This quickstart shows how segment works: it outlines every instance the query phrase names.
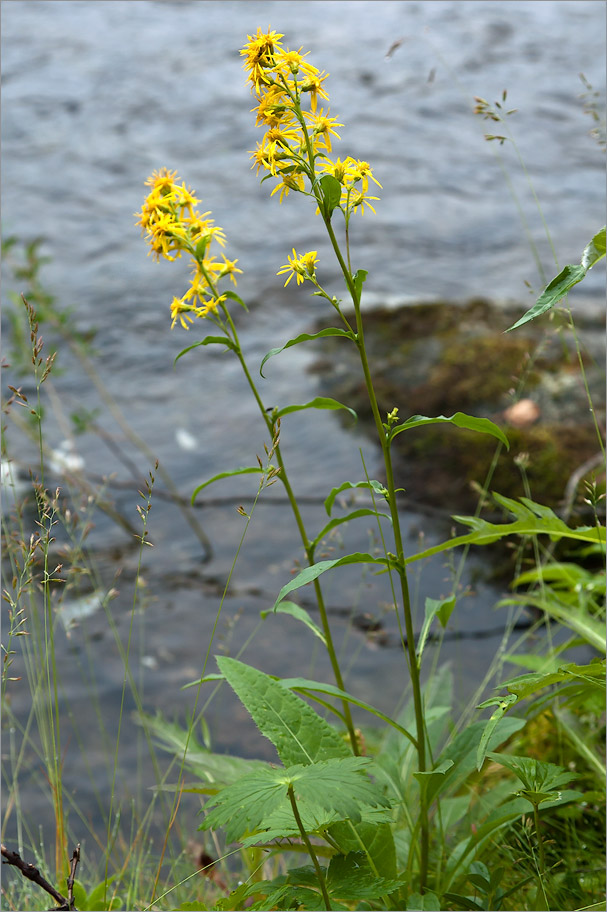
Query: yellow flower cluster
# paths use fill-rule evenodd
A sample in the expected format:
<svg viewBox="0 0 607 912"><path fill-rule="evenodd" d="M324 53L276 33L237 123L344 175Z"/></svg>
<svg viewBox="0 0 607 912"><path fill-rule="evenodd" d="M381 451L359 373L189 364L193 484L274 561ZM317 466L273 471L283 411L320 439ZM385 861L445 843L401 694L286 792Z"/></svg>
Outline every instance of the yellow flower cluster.
<svg viewBox="0 0 607 912"><path fill-rule="evenodd" d="M183 250L192 257L193 277L189 288L181 298L174 297L171 305L172 329L178 320L184 329L189 329L188 323L193 323L193 317L203 318L214 313L227 296L218 294L216 283L226 276L236 285L235 274L243 272L236 267L237 260L229 260L222 254L223 262L217 261L216 257L209 254L210 245L215 241L221 246L225 245L224 231L209 218L210 212L200 213L195 207L199 201L190 189L183 183L179 186L177 172L162 168L144 182L152 188L144 202L137 221L150 246L150 251L157 262L161 257L171 260L181 257Z"/></svg>
<svg viewBox="0 0 607 912"><path fill-rule="evenodd" d="M347 216L358 207L363 213L365 202L372 210L368 195L369 179L381 186L374 177L368 163L348 157L344 162L331 160L332 136L341 139L335 128L344 126L322 108L318 109L318 98L329 100L324 87L328 74L321 72L306 60L307 54L282 48L283 35L274 31L263 34L258 27L256 37L247 36L249 40L241 51L251 88L257 98L256 123L267 128L264 137L251 154L258 175L261 168L268 172L264 178L272 177L278 180L271 194L279 192L281 203L291 190L306 193L304 178L308 177L312 190L318 177L316 159L320 171L334 176L342 184L341 207ZM309 110L302 106L309 97Z"/></svg>

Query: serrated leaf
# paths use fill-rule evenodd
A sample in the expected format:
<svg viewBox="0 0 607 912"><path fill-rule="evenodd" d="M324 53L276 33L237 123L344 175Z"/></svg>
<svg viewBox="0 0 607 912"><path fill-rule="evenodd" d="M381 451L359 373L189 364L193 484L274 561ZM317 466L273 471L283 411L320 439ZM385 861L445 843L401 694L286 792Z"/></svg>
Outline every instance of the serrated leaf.
<svg viewBox="0 0 607 912"><path fill-rule="evenodd" d="M405 878L396 879L392 878L378 877L372 869L365 855L361 852L352 852L345 855L337 854L332 857L327 871L326 882L329 893L334 897L343 901L360 901L364 899L372 899L387 895L405 885L407 881Z"/></svg>
<svg viewBox="0 0 607 912"><path fill-rule="evenodd" d="M315 681L312 681L299 677L280 680L281 685L293 690L310 691L323 693L351 703L369 712L384 721L408 739L417 747L417 742L414 736L396 721L371 705L353 696L347 692L333 685Z"/></svg>
<svg viewBox="0 0 607 912"><path fill-rule="evenodd" d="M217 662L226 679L250 714L261 733L273 743L283 764L289 766L300 763L312 763L330 758L351 756L351 751L339 734L304 701L268 675L235 659L219 655Z"/></svg>
<svg viewBox="0 0 607 912"><path fill-rule="evenodd" d="M342 566L359 563L380 565L388 567L397 565L389 558L376 557L370 554L357 552L338 559L317 562L301 571L288 583L281 589L275 603L274 608L290 593L304 586L318 578L322 574L332 569Z"/></svg>
<svg viewBox="0 0 607 912"><path fill-rule="evenodd" d="M349 521L366 516L373 516L377 518L386 518L391 524L392 520L389 514L379 512L369 508L361 508L350 513L345 516L333 519L323 527L323 528L311 542L312 548L315 548L322 539L334 528Z"/></svg>
<svg viewBox="0 0 607 912"><path fill-rule="evenodd" d="M362 481L354 483L347 481L337 487L333 488L328 496L325 500L325 510L330 517L333 505L336 498L342 491L357 488L365 488L373 491L379 496L385 497L388 492L383 484L376 480Z"/></svg>
<svg viewBox="0 0 607 912"><path fill-rule="evenodd" d="M578 774L570 772L555 764L533 758L502 754L493 752L487 752L487 756L492 758L496 762L513 772L523 785L523 789L519 791L520 796L536 806L547 801L560 801L561 797L560 790L562 786L577 778Z"/></svg>
<svg viewBox="0 0 607 912"><path fill-rule="evenodd" d="M198 347L214 344L222 345L227 348L236 351L236 347L232 341L226 336L208 336L196 342L182 350L175 358L173 364L175 365L180 358L192 350Z"/></svg>
<svg viewBox="0 0 607 912"><path fill-rule="evenodd" d="M306 625L323 643L326 647L326 639L325 635L319 627L314 623L306 609L290 601L282 601L274 610L270 609L260 612L261 617L264 619L271 613L283 613L291 616L297 619Z"/></svg>
<svg viewBox="0 0 607 912"><path fill-rule="evenodd" d="M287 414L302 410L313 408L321 410L337 410L341 409L346 410L357 420L357 413L349 407L329 397L318 397L305 404L296 404L284 407L276 411L276 417L279 418Z"/></svg>
<svg viewBox="0 0 607 912"><path fill-rule="evenodd" d="M390 437L392 439L407 430L424 425L438 423L450 423L459 428L487 434L496 437L509 449L509 442L504 431L493 422L486 418L480 418L468 415L462 412L457 412L450 417L445 416L427 417L419 415L413 416L391 430Z"/></svg>
<svg viewBox="0 0 607 912"><path fill-rule="evenodd" d="M198 493L206 487L219 480L245 474L263 474L264 470L258 465L257 466L247 467L240 467L230 471L220 473L214 476L195 488L191 498L191 503L193 504Z"/></svg>
<svg viewBox="0 0 607 912"><path fill-rule="evenodd" d="M344 854L351 852L361 852L366 859L372 871L378 876L389 878L395 878L397 873L395 844L391 824L387 823L372 824L364 822L355 825L350 821L333 824L329 830L330 836Z"/></svg>
<svg viewBox="0 0 607 912"><path fill-rule="evenodd" d="M356 337L354 333L337 327L330 327L313 334L303 333L292 339L280 347L271 349L263 358L260 367L260 374L263 378L263 367L270 358L293 346L309 341L313 341L322 338L337 336L346 337L355 342Z"/></svg>

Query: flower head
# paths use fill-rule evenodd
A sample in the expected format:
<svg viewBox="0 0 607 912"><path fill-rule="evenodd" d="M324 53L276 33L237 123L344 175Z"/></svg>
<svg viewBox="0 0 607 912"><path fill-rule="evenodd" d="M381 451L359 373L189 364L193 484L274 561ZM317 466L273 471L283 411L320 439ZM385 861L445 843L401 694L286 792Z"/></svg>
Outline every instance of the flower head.
<svg viewBox="0 0 607 912"><path fill-rule="evenodd" d="M316 264L318 258L317 251L310 251L298 257L293 247L293 257L288 256L288 263L280 268L277 275L289 273L284 285L287 286L294 275L297 277L297 284L301 284L307 279L314 279Z"/></svg>

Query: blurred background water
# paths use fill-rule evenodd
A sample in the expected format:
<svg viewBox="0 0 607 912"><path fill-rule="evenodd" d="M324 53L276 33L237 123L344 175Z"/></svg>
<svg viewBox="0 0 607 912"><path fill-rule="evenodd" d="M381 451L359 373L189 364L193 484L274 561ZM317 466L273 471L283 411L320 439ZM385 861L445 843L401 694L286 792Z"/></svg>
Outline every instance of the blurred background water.
<svg viewBox="0 0 607 912"><path fill-rule="evenodd" d="M336 267L308 200L291 195L282 207L250 169L249 152L261 138L238 52L248 35L269 26L285 34L284 45L310 52L310 62L329 72L330 114L345 124L334 153L368 160L383 187L376 211L355 219L352 235L355 268L369 269L366 301L463 300L475 295L520 301L521 313L543 285L521 218L521 210L548 279L557 271L531 192L512 145L485 142L483 135L501 127L473 116L475 95L495 103L507 89L510 127L554 240L560 266L578 261L583 247L604 221L604 158L584 111L582 73L598 92L604 92L605 5L587 0L485 2L478 0L251 2L123 0L15 0L2 4L2 235L45 239L43 282L81 331L95 330L95 364L105 387L187 500L195 486L216 472L254 461L266 438L235 361L206 348L173 364L173 359L199 332L169 331L169 302L188 287L184 263L154 265L134 224L150 172L166 165L192 186L228 236L227 254L244 270L238 290L251 309L237 318L251 365L257 365L266 351L311 326L324 312L322 302L274 275L292 250L318 249L321 281L331 291L342 295ZM174 504L158 496L150 516L150 537L156 547L144 564L146 587L136 659L145 678L144 705L182 718L193 699L178 688L200 674L223 585L244 525L233 503L211 505L196 515L213 544L213 560L203 565L200 544ZM102 779L100 720L113 733L124 671L102 610L58 641L66 703L75 726L87 734L90 765ZM286 508L261 501L219 625L219 647L236 652L254 629L301 553ZM392 712L407 685L404 659L399 649L380 649L348 625L350 611L380 613L390 594L379 580L343 573L326 582L329 600L353 691ZM322 499L335 484L362 477L359 446L371 475L378 471L378 452L367 440L326 413L305 412L283 422L283 450L297 492ZM63 348L57 362L66 369L53 380L59 409L44 427L51 447L64 441L71 411L100 409L95 421L137 465L143 478L151 467L115 424L79 363ZM268 619L243 657L272 673L291 674L294 668L331 680L325 660L291 619ZM104 589L114 585L117 568L123 569L113 610L126 637L136 561L124 532L98 514L91 540ZM302 402L322 393L318 378L307 371L315 352L299 347L270 362L262 389L268 406ZM110 488L117 507L137 526L136 489L115 454L93 433L75 439L90 476L113 476ZM227 693L212 704L208 716L215 748L259 755L264 747ZM455 659L460 692L468 694L480 683L500 638L468 639L445 644L440 659ZM502 622L490 610L500 592L476 579L474 561L465 582L473 591L453 617L454 631L470 632ZM93 819L98 811L80 758L66 752L65 780ZM414 578L419 602L449 592L451 571L439 561ZM426 517L404 516L411 548L439 537L445 530ZM601 307L604 283L598 269L589 275L575 306ZM8 455L26 465L36 462L35 445L11 429ZM124 736L121 761L128 786L138 770L136 740ZM209 491L250 502L255 489L245 477ZM349 531L333 547L368 550L367 527ZM48 812L41 792L26 797L41 821ZM25 717L29 694L15 687L12 706ZM305 508L312 530L321 527L320 508L311 504ZM98 719L91 714L92 683L102 698ZM6 276L2 296L20 286ZM386 614L384 627L392 636L395 622Z"/></svg>

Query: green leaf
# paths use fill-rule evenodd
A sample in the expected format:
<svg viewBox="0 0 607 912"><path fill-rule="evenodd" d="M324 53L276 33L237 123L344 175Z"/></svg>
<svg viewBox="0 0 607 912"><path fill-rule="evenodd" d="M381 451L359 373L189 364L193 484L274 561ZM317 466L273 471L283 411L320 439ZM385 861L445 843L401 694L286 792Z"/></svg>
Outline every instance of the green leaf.
<svg viewBox="0 0 607 912"><path fill-rule="evenodd" d="M233 291L228 290L221 293L224 295L224 296L235 301L242 306L244 310L248 312L247 306L239 295Z"/></svg>
<svg viewBox="0 0 607 912"><path fill-rule="evenodd" d="M560 788L579 775L570 772L561 767L551 763L527 757L522 757L491 752L487 752L487 756L492 758L496 762L513 772L522 784L524 788L517 793L535 806L548 801L552 802L561 800Z"/></svg>
<svg viewBox="0 0 607 912"><path fill-rule="evenodd" d="M561 604L556 598L544 597L529 593L524 595L504 599L499 602L499 606L516 604L535 607L558 621L561 625L574 631L600 652L605 653L605 624L592 616L589 612L576 606L566 605Z"/></svg>
<svg viewBox="0 0 607 912"><path fill-rule="evenodd" d="M325 213L330 220L333 210L339 206L341 198L342 186L340 182L332 175L327 174L318 181L322 189Z"/></svg>
<svg viewBox="0 0 607 912"><path fill-rule="evenodd" d="M509 443L504 431L487 418L480 418L457 412L449 417L444 416L428 417L417 415L413 416L391 430L389 439L392 439L404 431L423 425L438 423L450 423L459 428L492 435L498 439L509 449Z"/></svg>
<svg viewBox="0 0 607 912"><path fill-rule="evenodd" d="M533 306L514 324L504 332L510 332L515 329L534 319L553 307L577 284L585 277L587 270L583 265L567 265L546 287Z"/></svg>
<svg viewBox="0 0 607 912"><path fill-rule="evenodd" d="M395 844L391 824L387 823L374 824L362 822L355 825L350 821L332 824L329 831L331 838L338 846L342 853L359 852L363 854L375 875L387 878L395 878L397 873Z"/></svg>
<svg viewBox="0 0 607 912"><path fill-rule="evenodd" d="M334 568L345 565L359 563L383 565L388 567L396 565L395 561L388 558L379 558L367 553L353 553L337 559L318 562L302 570L288 583L281 589L274 605L274 609L289 593L304 586L318 578L322 574Z"/></svg>
<svg viewBox="0 0 607 912"><path fill-rule="evenodd" d="M436 600L426 596L425 603L425 617L418 643L417 650L418 661L420 661L422 656L429 631L433 618L437 616L444 629L456 604L456 596L451 596L440 600Z"/></svg>
<svg viewBox="0 0 607 912"><path fill-rule="evenodd" d="M314 549L322 539L334 528L342 524L350 521L354 519L366 516L373 516L381 518L386 518L391 524L392 520L389 514L382 513L369 508L362 508L344 516L333 519L325 525L319 534L312 540L311 545Z"/></svg>
<svg viewBox="0 0 607 912"><path fill-rule="evenodd" d="M272 767L246 776L235 784L224 789L209 802L214 806L206 816L201 828L208 829L225 826L227 842L232 842L249 833L275 830L277 819L285 823L285 836L298 831L287 792L291 787L296 797L298 811L306 829L310 832L319 831L335 819L361 821L364 808L390 808L390 803L383 795L381 790L364 772L372 763L371 758L349 756L342 758L336 758L305 765L296 764L285 769Z"/></svg>
<svg viewBox="0 0 607 912"><path fill-rule="evenodd" d="M331 758L351 756L351 751L340 735L305 702L268 675L235 659L219 655L216 660L226 679L250 714L261 733L273 743L283 764L287 766L310 763Z"/></svg>
<svg viewBox="0 0 607 912"><path fill-rule="evenodd" d="M344 855L338 854L333 856L329 864L326 883L329 893L334 897L343 901L358 901L378 898L393 892L406 884L406 879L391 879L377 876L363 853L359 851Z"/></svg>
<svg viewBox="0 0 607 912"><path fill-rule="evenodd" d="M320 629L312 620L308 612L302 607L290 601L283 601L274 610L268 609L259 613L264 620L268 614L275 613L282 613L287 614L299 620L307 626L323 643L326 647L326 639L325 635Z"/></svg>
<svg viewBox="0 0 607 912"><path fill-rule="evenodd" d="M217 344L222 345L229 349L236 351L236 345L226 336L207 336L202 340L198 341L182 350L176 357L174 360L174 365L183 356L195 348L212 344Z"/></svg>
<svg viewBox="0 0 607 912"><path fill-rule="evenodd" d="M359 302L361 297L362 291L362 287L367 277L368 273L365 269L359 269L353 277L356 292Z"/></svg>
<svg viewBox="0 0 607 912"><path fill-rule="evenodd" d="M504 698L493 698L482 704L479 708L483 708L498 701L498 705L492 714L486 725L479 743L476 760L477 769L480 771L484 761L489 740L491 735L501 719L512 705L519 701L515 695L510 695Z"/></svg>
<svg viewBox="0 0 607 912"><path fill-rule="evenodd" d="M376 480L362 481L354 483L347 481L342 484L338 487L332 489L325 501L326 514L330 516L335 499L342 491L355 488L364 488L375 492L379 496L385 497L388 492L383 484Z"/></svg>
<svg viewBox="0 0 607 912"><path fill-rule="evenodd" d="M193 504L198 493L206 487L218 480L245 474L263 474L264 470L258 465L257 466L247 467L242 467L229 471L220 473L214 476L195 488L191 498L191 503Z"/></svg>
<svg viewBox="0 0 607 912"><path fill-rule="evenodd" d="M330 327L313 334L303 333L290 340L282 346L271 350L264 356L260 366L260 374L263 378L263 367L267 360L276 355L289 348L307 341L313 341L320 338L335 336L339 336L348 338L354 342L356 338L355 333L336 327Z"/></svg>
<svg viewBox="0 0 607 912"><path fill-rule="evenodd" d="M433 769L428 771L419 771L413 773L414 778L418 781L422 795L426 796L431 782L436 782L438 778L443 777L454 765L454 761L450 759L445 759Z"/></svg>
<svg viewBox="0 0 607 912"><path fill-rule="evenodd" d="M484 545L492 543L510 535L533 535L548 534L553 540L567 538L601 544L605 542L605 528L593 526L570 528L548 508L537 504L525 498L521 498L522 504L494 494L494 498L503 505L508 502L519 517L515 522L504 524L494 524L478 517L452 516L456 521L473 528L471 533L453 538L409 557L405 559L406 564L467 544Z"/></svg>
<svg viewBox="0 0 607 912"><path fill-rule="evenodd" d="M376 708L333 685L315 681L311 681L300 677L281 679L281 685L290 689L306 692L310 691L323 693L351 703L369 712L384 721L407 738L416 748L417 742L413 735L397 722Z"/></svg>
<svg viewBox="0 0 607 912"><path fill-rule="evenodd" d="M280 409L276 412L276 417L278 418L290 413L311 408L329 410L335 410L342 409L347 410L357 421L357 414L354 410L332 398L324 397L318 397L305 404L299 404L287 406Z"/></svg>
<svg viewBox="0 0 607 912"><path fill-rule="evenodd" d="M418 893L416 894L410 894L407 901L407 910L422 910L422 912L429 909L429 912L440 912L441 906L439 898L433 893L426 893L422 895Z"/></svg>
<svg viewBox="0 0 607 912"><path fill-rule="evenodd" d="M591 268L601 259L605 257L606 253L606 227L604 226L592 239L584 249L581 261L581 265L587 270Z"/></svg>

